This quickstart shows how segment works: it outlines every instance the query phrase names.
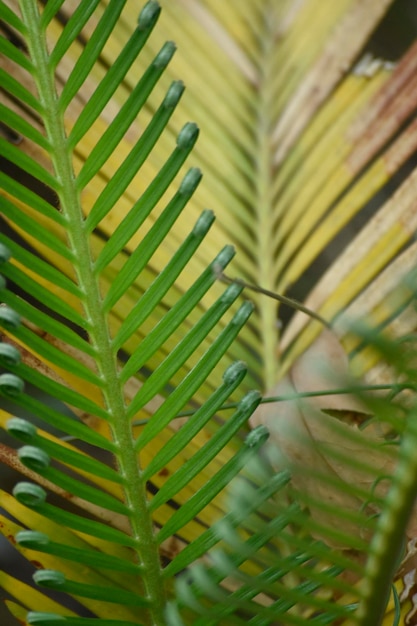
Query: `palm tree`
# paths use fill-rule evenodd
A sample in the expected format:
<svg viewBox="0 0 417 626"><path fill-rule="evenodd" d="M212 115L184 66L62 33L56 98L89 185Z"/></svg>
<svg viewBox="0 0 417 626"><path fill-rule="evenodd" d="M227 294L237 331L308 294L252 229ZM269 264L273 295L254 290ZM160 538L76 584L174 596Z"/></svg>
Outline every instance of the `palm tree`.
<svg viewBox="0 0 417 626"><path fill-rule="evenodd" d="M2 198L0 257L2 265L1 426L7 436L0 448L1 463L19 475L17 485L1 490L1 530L26 562L36 567L32 582L6 568L0 575L10 619L22 623L114 626L148 624L362 624L413 624L413 506L417 473L414 390L415 268L415 71L417 48L411 42L397 64L372 57L366 48L385 14L390 25L400 9L390 1L250 0L226 3L204 0L149 1L141 8L127 0L2 0Z"/></svg>

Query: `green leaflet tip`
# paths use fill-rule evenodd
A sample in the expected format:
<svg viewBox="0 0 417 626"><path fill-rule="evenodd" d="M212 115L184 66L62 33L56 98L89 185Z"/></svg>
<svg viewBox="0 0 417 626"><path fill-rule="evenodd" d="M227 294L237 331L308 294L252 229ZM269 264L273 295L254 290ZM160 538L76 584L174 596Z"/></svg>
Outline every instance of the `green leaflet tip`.
<svg viewBox="0 0 417 626"><path fill-rule="evenodd" d="M245 323L252 313L254 309L254 305L252 302L246 301L240 308L234 317L231 323L242 325Z"/></svg>
<svg viewBox="0 0 417 626"><path fill-rule="evenodd" d="M213 223L215 218L213 212L209 210L204 210L198 219L192 231L193 235L197 237L204 237L207 233Z"/></svg>
<svg viewBox="0 0 417 626"><path fill-rule="evenodd" d="M168 64L173 56L176 50L176 46L174 42L169 41L164 44L162 48L155 58L153 62L154 67L161 69L165 68Z"/></svg>
<svg viewBox="0 0 417 626"><path fill-rule="evenodd" d="M4 343L0 343L0 363L4 366L19 365L21 358L20 352L14 346Z"/></svg>
<svg viewBox="0 0 417 626"><path fill-rule="evenodd" d="M14 329L20 326L21 318L19 314L15 311L7 306L2 306L0 309L0 325L2 325L6 328L12 328Z"/></svg>
<svg viewBox="0 0 417 626"><path fill-rule="evenodd" d="M185 626L181 618L177 608L174 602L168 602L165 611L165 615L167 622L168 626Z"/></svg>
<svg viewBox="0 0 417 626"><path fill-rule="evenodd" d="M202 173L200 169L194 167L189 170L186 174L180 185L178 193L182 195L191 196L194 192L200 182L202 178Z"/></svg>
<svg viewBox="0 0 417 626"><path fill-rule="evenodd" d="M218 548L217 550L213 550L211 557L213 561L213 564L216 570L222 577L226 578L229 576L233 576L236 572L236 566L234 562L230 557L230 556Z"/></svg>
<svg viewBox="0 0 417 626"><path fill-rule="evenodd" d="M190 150L196 142L199 132L198 126L195 123L189 122L184 125L177 138L177 146L181 149L185 149Z"/></svg>
<svg viewBox="0 0 417 626"><path fill-rule="evenodd" d="M182 81L178 80L173 82L168 90L163 102L163 106L166 108L174 108L179 101L184 91L185 87Z"/></svg>
<svg viewBox="0 0 417 626"><path fill-rule="evenodd" d="M138 26L140 30L147 30L153 27L157 20L161 11L161 8L159 4L156 0L149 0L145 5L140 13L138 20Z"/></svg>
<svg viewBox="0 0 417 626"><path fill-rule="evenodd" d="M268 430L265 426L261 425L252 430L245 439L245 444L249 447L254 447L258 448L266 442L270 434Z"/></svg>
<svg viewBox="0 0 417 626"><path fill-rule="evenodd" d="M35 508L45 503L46 497L46 493L44 489L38 485L32 483L24 482L20 482L14 487L13 492L14 497L22 504L31 508Z"/></svg>
<svg viewBox="0 0 417 626"><path fill-rule="evenodd" d="M241 361L238 361L229 366L226 370L223 375L223 380L225 384L230 385L235 384L239 380L243 379L247 372L247 367L245 363Z"/></svg>
<svg viewBox="0 0 417 626"><path fill-rule="evenodd" d="M50 541L49 537L45 534L41 532L29 530L24 530L19 532L15 535L15 539L18 545L26 548L37 549L40 547L48 545Z"/></svg>
<svg viewBox="0 0 417 626"><path fill-rule="evenodd" d="M7 421L6 426L8 433L17 438L26 442L30 442L36 434L37 430L35 426L27 420L17 417L13 417Z"/></svg>
<svg viewBox="0 0 417 626"><path fill-rule="evenodd" d="M248 417L253 412L260 402L262 398L261 394L257 390L253 390L248 392L240 402L237 410L243 411L248 413Z"/></svg>
<svg viewBox="0 0 417 626"><path fill-rule="evenodd" d="M240 284L232 283L234 284L229 285L221 297L221 300L226 303L232 303L238 296L241 292L242 292L243 288Z"/></svg>
<svg viewBox="0 0 417 626"><path fill-rule="evenodd" d="M226 245L217 256L212 264L212 268L213 272L216 277L219 272L225 268L235 255L235 251L234 247L230 245Z"/></svg>
<svg viewBox="0 0 417 626"><path fill-rule="evenodd" d="M5 245L1 243L0 244L0 263L4 263L8 261L9 260L11 256L11 252L9 248Z"/></svg>
<svg viewBox="0 0 417 626"><path fill-rule="evenodd" d="M22 379L13 374L9 373L5 373L0 376L0 393L7 396L15 397L22 393L24 389L24 383Z"/></svg>
<svg viewBox="0 0 417 626"><path fill-rule="evenodd" d="M32 577L35 583L39 585L54 589L59 587L65 584L66 580L65 575L61 572L54 570L44 569L38 571L34 573Z"/></svg>
<svg viewBox="0 0 417 626"><path fill-rule="evenodd" d="M40 473L44 470L48 468L51 460L48 454L39 448L34 446L26 445L18 450L18 455L19 459L25 466L34 471Z"/></svg>
<svg viewBox="0 0 417 626"><path fill-rule="evenodd" d="M5 276L0 275L0 290L4 290L6 287L6 281L4 277Z"/></svg>
<svg viewBox="0 0 417 626"><path fill-rule="evenodd" d="M65 617L61 615L51 613L35 612L28 612L26 618L27 622L31 625L36 626L42 626L45 624L52 623L58 621L66 621Z"/></svg>

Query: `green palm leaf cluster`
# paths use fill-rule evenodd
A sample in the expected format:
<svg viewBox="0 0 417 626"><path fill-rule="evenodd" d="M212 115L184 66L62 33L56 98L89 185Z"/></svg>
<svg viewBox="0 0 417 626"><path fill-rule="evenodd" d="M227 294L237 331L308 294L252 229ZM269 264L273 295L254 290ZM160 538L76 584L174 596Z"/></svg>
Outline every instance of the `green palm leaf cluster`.
<svg viewBox="0 0 417 626"><path fill-rule="evenodd" d="M417 56L413 46L396 66L360 58L367 41L391 4L388 0L331 3L325 12L318 0L248 0L243 3L194 0L147 2L141 10L130 0L1 0L2 167L1 275L0 414L2 430L23 444L18 450L2 443L0 459L21 476L13 490L1 490L1 529L28 563L35 563L34 586L6 570L0 576L10 613L23 623L115 626L147 624L380 624L391 596L385 619L413 623L404 575L396 577L416 491L413 349L406 353L397 338L412 335L416 325L414 306L415 198L414 172L399 179L415 151L413 73ZM296 489L296 468L283 466L272 423L286 400L269 405L268 422L250 431L248 422L265 392L301 362L299 357L323 329L316 318L325 320L351 353L353 368L368 386L389 389L389 396L359 395L365 407L365 429L351 428L321 410L329 439L306 443L331 467L344 466L349 476L365 476L366 487L302 462L318 490ZM381 190L386 196L321 277L316 272L306 303L317 317L297 313L281 335L277 301L258 291L245 300L245 281L274 293L295 292L308 269ZM383 335L352 329L351 321L363 317ZM336 494L342 504L329 504L324 493ZM367 457L383 459L382 466L366 462ZM340 385L359 386L347 377Z"/></svg>

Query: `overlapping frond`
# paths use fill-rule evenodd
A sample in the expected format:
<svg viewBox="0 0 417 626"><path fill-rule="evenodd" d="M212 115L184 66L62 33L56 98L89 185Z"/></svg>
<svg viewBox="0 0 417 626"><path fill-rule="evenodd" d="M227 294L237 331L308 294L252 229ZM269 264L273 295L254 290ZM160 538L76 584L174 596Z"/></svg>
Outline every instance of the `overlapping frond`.
<svg viewBox="0 0 417 626"><path fill-rule="evenodd" d="M331 321L347 308L354 319L372 313L377 324L396 316L394 301L407 302L407 292L397 293L389 277L395 275L398 282L408 271L413 253L410 248L415 230L413 206L414 190L413 175L402 182L403 172L411 170L415 145L414 120L415 103L413 81L416 50L412 46L397 65L367 54L367 42L392 2L340 2L324 11L317 1L279 3L254 1L226 8L215 0L196 1L186 0L173 4L165 2L161 30L169 28L175 39L182 42L174 62L190 87L183 103L183 113L196 109L203 136L195 153L206 174L206 183L195 201L203 197L223 218L215 225L212 235L232 241L240 252L233 264L233 275L270 290L303 299L311 292L305 303ZM317 332L316 326L306 334L301 333L308 320L300 314L285 334L278 350L277 304L255 294L256 312L245 332L247 362L261 373L263 388L270 389ZM374 364L364 355L359 370L368 370ZM287 352L281 369L276 351ZM376 289L372 285L378 274L382 276ZM402 334L400 328L390 326L395 335Z"/></svg>

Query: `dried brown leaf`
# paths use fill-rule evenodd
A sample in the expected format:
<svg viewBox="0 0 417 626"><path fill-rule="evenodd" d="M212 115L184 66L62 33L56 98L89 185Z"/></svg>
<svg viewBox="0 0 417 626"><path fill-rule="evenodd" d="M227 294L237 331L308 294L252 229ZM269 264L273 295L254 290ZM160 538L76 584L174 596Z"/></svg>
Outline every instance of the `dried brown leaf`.
<svg viewBox="0 0 417 626"><path fill-rule="evenodd" d="M261 405L250 419L252 428L262 424L270 430L269 455L272 465L278 471L288 467L292 473L292 485L296 491L314 500L309 506L311 517L324 529L321 538L340 548L349 547L325 536L325 528L335 528L346 535L368 539L371 532L363 526L358 528L356 520L349 519L349 514L366 511L369 517L378 511L377 507L366 502L373 492L379 498L386 496L390 481L379 478L392 476L396 461L396 447L388 445L375 429L361 430L330 415L324 411L337 410L340 416L355 414L365 415L366 411L357 398L349 394L317 396L313 398L289 400L274 404ZM348 359L339 341L331 331L325 330L303 355L296 362L288 374L271 393L278 396L331 389L341 385L334 384L348 375ZM350 486L357 488L359 493L351 491Z"/></svg>

